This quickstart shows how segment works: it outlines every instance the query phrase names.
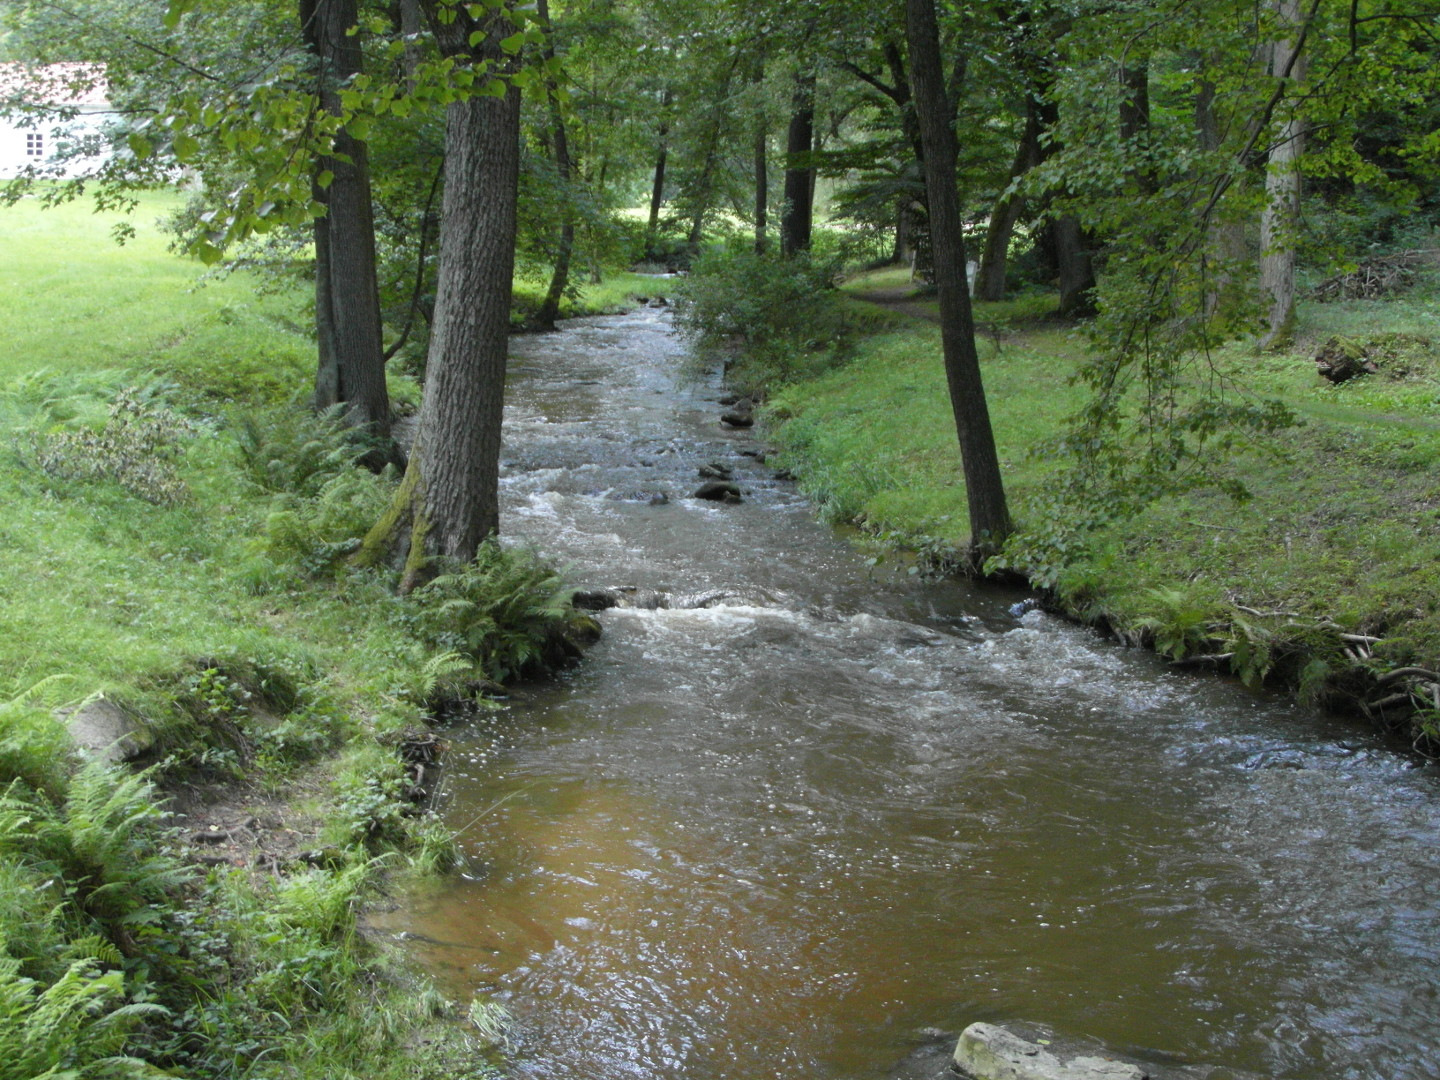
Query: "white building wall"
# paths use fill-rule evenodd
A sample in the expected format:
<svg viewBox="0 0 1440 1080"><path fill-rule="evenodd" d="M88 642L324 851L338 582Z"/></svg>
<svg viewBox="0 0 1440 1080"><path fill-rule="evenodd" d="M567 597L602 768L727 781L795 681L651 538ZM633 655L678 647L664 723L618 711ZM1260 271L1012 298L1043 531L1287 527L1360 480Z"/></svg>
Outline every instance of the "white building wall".
<svg viewBox="0 0 1440 1080"><path fill-rule="evenodd" d="M71 63L28 68L18 63L0 64L0 178L12 178L32 168L49 177L69 177L91 173L108 159L110 150L106 127L113 115L107 93L103 69L90 65ZM74 156L69 152L83 146L91 152ZM56 118L62 112L68 119Z"/></svg>
<svg viewBox="0 0 1440 1080"><path fill-rule="evenodd" d="M82 112L71 120L56 122L41 121L32 127L21 127L10 117L0 114L0 178L13 178L29 167L38 167L47 175L68 177L92 172L108 159L108 141L103 137L107 112L95 109ZM86 138L99 140L106 150L97 155L72 158L59 165L59 152L82 143Z"/></svg>

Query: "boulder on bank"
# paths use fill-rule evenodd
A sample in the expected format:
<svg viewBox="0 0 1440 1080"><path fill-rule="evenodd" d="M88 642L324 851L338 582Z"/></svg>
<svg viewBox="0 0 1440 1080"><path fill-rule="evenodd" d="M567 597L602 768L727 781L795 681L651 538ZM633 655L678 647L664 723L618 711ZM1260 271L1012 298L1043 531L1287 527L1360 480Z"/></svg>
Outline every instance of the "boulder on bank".
<svg viewBox="0 0 1440 1080"><path fill-rule="evenodd" d="M754 402L747 398L742 398L721 415L721 422L727 426L739 428L748 428L754 425Z"/></svg>
<svg viewBox="0 0 1440 1080"><path fill-rule="evenodd" d="M134 760L153 745L153 736L143 723L133 717L116 703L102 696L96 696L72 710L61 710L56 714L66 725L70 735L76 746L85 756L97 756L105 760L116 763Z"/></svg>
<svg viewBox="0 0 1440 1080"><path fill-rule="evenodd" d="M961 1035L953 1055L954 1066L965 1076L977 1080L1147 1080L1148 1074L1136 1065L1093 1054L1070 1054L1051 1045L1029 1041L1002 1027L985 1023L973 1023Z"/></svg>

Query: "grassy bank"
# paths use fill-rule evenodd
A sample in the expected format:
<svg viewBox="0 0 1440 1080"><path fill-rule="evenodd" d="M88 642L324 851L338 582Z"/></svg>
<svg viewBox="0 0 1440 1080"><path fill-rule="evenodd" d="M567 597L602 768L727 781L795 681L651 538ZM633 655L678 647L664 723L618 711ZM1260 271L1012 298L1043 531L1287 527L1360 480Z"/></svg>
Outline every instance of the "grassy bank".
<svg viewBox="0 0 1440 1080"><path fill-rule="evenodd" d="M393 478L359 470L344 431L302 406L314 356L296 296L260 296L242 275L201 283L201 267L170 254L153 220L169 202L157 195L142 202L135 240L114 248L106 221L77 206L42 212L31 203L0 211L0 316L9 330L0 361L0 597L0 986L6 1002L0 1045L25 1075L131 1075L145 1063L191 1077L449 1077L487 1074L485 1034L361 932L356 913L401 872L431 873L452 859L451 839L422 805L434 740L425 727L436 701L470 700L485 709L484 687L560 660L591 627L569 607L564 585L532 554L490 552L474 567L400 600L388 573L351 571L345 557L388 500ZM136 727L125 766L80 757L60 716L99 695ZM394 396L415 401L419 388L397 377Z"/></svg>
<svg viewBox="0 0 1440 1080"><path fill-rule="evenodd" d="M1285 683L1312 700L1370 711L1379 720L1433 735L1440 711L1425 673L1403 673L1407 667L1435 670L1440 656L1440 288L1433 280L1400 298L1306 305L1296 346L1284 355L1260 355L1240 344L1218 357L1221 367L1256 394L1282 399L1302 421L1268 448L1237 453L1226 468L1254 494L1248 503L1205 492L1170 498L1080 539L1054 573L1052 597L1067 612L1159 649L1177 661ZM829 516L861 523L883 538L939 557L969 536L959 461L929 300L883 272L846 287L904 319L894 330L862 339L849 362L818 379L791 386L772 397L769 412L786 461ZM1081 390L1068 382L1084 343L1074 329L1045 320L1043 297L977 308L984 376L1015 518L1021 530L1044 526L1057 463L1032 453L1079 403ZM1335 335L1372 346L1380 371L1337 386L1318 376L1313 356Z"/></svg>

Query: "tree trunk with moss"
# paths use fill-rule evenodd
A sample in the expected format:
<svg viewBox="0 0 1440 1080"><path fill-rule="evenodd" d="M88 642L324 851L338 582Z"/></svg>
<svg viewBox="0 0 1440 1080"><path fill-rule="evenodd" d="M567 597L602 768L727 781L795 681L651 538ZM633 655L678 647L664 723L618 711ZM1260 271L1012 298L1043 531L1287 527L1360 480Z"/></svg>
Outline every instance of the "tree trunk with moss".
<svg viewBox="0 0 1440 1080"><path fill-rule="evenodd" d="M404 478L389 511L367 536L357 560L370 566L382 561L400 544L406 549L402 592L424 581L435 556L470 562L482 542L499 531L498 471L515 239L519 156L519 91L510 85L503 96L480 94L449 104L446 119L446 171L436 305L419 426ZM461 10L449 24L435 18L436 10L456 11L432 0L425 9L444 54L490 64L482 80L510 73L499 42L515 29L502 14L477 23ZM483 35L476 46L468 45L471 34Z"/></svg>

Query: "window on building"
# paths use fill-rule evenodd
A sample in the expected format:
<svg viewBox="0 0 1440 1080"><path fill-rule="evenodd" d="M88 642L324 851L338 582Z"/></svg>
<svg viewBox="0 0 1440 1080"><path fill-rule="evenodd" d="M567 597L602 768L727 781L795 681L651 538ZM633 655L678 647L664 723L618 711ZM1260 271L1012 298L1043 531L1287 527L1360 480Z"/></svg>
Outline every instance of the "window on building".
<svg viewBox="0 0 1440 1080"><path fill-rule="evenodd" d="M40 133L26 133L26 157L43 157L45 152L44 149L44 136Z"/></svg>

